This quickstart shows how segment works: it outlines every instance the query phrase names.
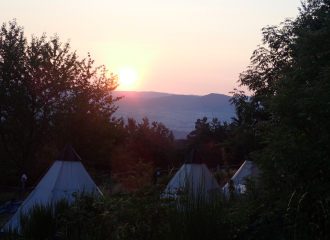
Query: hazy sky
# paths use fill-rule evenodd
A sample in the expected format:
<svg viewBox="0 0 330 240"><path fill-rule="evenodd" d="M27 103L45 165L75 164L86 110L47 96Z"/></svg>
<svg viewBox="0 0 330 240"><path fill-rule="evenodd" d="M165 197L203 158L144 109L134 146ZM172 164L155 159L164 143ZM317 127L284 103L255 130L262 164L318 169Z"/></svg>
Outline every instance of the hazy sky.
<svg viewBox="0 0 330 240"><path fill-rule="evenodd" d="M249 64L252 53L262 41L261 29L268 25L276 25L288 18L297 17L300 0L177 0L61 0L54 1L44 0L0 0L0 19L2 24L16 18L19 25L24 27L26 36L30 39L31 33L40 37L44 31L50 37L56 33L64 43L70 38L71 50L76 50L80 58L86 57L89 52L97 65L105 64L109 72L125 74L121 69L129 69L136 78L134 85L121 86L118 90L153 91L183 94L205 95L211 93L218 93L227 94L236 87L239 74L244 71Z"/></svg>

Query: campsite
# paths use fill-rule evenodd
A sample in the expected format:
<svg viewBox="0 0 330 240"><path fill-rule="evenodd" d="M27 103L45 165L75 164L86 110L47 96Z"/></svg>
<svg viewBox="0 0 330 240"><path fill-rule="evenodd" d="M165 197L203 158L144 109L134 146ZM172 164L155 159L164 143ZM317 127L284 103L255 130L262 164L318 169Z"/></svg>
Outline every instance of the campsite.
<svg viewBox="0 0 330 240"><path fill-rule="evenodd" d="M149 185L145 183L137 189L124 193L113 193L105 197L85 169L81 163L81 159L69 143L67 143L44 176L24 201L20 205L15 214L7 215L8 220L1 230L4 237L13 238L23 235L27 238L40 239L57 238L80 239L88 239L95 235L99 239L107 238L112 239L142 238L147 239L159 238L164 239L172 239L178 234L193 239L207 236L211 239L221 234L220 230L225 226L218 227L227 216L223 215L219 223L218 215L226 204L221 192L223 191L210 171L206 166L203 159L196 148L192 150L184 163L168 183L166 187ZM192 222L184 228L162 236L162 231L169 227L173 230L187 220ZM252 177L252 171L245 166L245 171L241 176ZM204 223L197 228L195 221L200 222L202 217ZM7 202L4 208L8 208L11 202ZM222 234L221 240L229 237ZM186 219L186 213L193 214ZM126 229L120 229L124 223ZM108 224L113 225L113 229L109 228ZM204 232L207 228L209 236ZM54 221L54 216L60 219ZM193 232L191 227L196 228ZM135 177L134 181L139 181ZM151 228L154 224L155 229ZM149 179L143 179L148 182Z"/></svg>
<svg viewBox="0 0 330 240"><path fill-rule="evenodd" d="M308 0L302 3L297 16L275 25L267 25L262 30L262 43L254 49L246 70L242 70L236 80L238 86L231 91L230 96L220 95L236 110L232 117L227 116L228 103L217 106L215 101L219 96L210 92L205 97L177 95L162 91L145 93L129 90L127 95L149 96L149 99L127 97L123 110L117 112L125 96L121 86L130 83L134 74L127 69L121 73L128 82L121 82L119 74L109 72L106 66L93 59L90 53L80 58L71 41L63 42L57 34L49 37L44 33L39 37L33 34L29 39L26 29L16 19L3 23L0 29L0 239L54 240L61 239L173 240L228 239L330 239L330 124L330 2L326 0ZM187 125L188 120L194 121L194 127L184 138L176 138L172 130L161 121L154 121L146 117L135 119L127 114L132 110L140 118L148 106L153 106L149 113L159 119L170 114L170 105L175 105L177 122L173 126ZM207 85L206 77L197 74L198 64L186 68L182 61L182 72L189 72L191 81L184 84L184 89L197 84L192 76L200 76L198 84ZM214 108L227 119L194 116L193 108L211 115ZM149 47L142 48L146 55L138 51L138 62L145 60ZM180 88L179 75L171 74L175 80L174 88ZM170 59L176 64L183 59L174 56ZM192 47L184 56L194 53L196 48ZM241 34L239 39L242 43L246 37ZM197 106L189 106L191 98ZM162 85L155 80L153 84Z"/></svg>

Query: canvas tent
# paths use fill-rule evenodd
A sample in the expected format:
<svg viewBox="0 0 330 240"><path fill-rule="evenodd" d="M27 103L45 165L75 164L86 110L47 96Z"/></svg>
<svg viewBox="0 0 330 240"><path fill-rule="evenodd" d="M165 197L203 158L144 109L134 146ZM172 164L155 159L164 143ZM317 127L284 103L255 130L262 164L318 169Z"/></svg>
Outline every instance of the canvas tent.
<svg viewBox="0 0 330 240"><path fill-rule="evenodd" d="M235 189L235 191L239 194L244 193L246 190L244 183L244 180L247 178L252 176L255 177L259 174L259 170L256 164L251 161L247 160L246 160L237 171L231 179L233 182ZM227 183L223 188L223 192L228 199L230 195L229 188L229 184L231 183Z"/></svg>
<svg viewBox="0 0 330 240"><path fill-rule="evenodd" d="M73 193L78 195L82 193L98 195L102 194L80 161L82 160L73 149L69 143L68 143L56 158L53 164L28 197L1 231L6 231L10 227L14 228L19 227L19 217L21 213L25 213L36 204L51 204L56 202L63 198L67 199L70 201L74 200Z"/></svg>
<svg viewBox="0 0 330 240"><path fill-rule="evenodd" d="M195 147L191 152L182 166L177 172L168 184L166 188L164 197L173 196L177 196L176 194L178 190L187 190L193 194L197 194L199 191L203 194L209 195L217 192L219 193L221 192L221 188L212 175L210 171L206 166L202 158Z"/></svg>

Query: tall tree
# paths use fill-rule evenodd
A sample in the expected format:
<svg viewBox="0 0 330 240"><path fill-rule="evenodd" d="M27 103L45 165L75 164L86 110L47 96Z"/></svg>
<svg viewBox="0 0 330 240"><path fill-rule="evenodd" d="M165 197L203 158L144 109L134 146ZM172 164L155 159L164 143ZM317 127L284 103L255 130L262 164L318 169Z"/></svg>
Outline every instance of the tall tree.
<svg viewBox="0 0 330 240"><path fill-rule="evenodd" d="M262 170L262 178L260 186L263 194L258 196L262 201L264 208L257 207L263 214L264 228L268 224L268 234L271 230L282 235L309 238L319 238L326 237L326 231L329 225L326 215L330 209L329 203L330 195L328 190L330 186L330 156L329 152L330 130L328 122L329 117L330 69L330 22L329 18L330 2L326 0L310 0L303 4L298 17L293 20L287 20L280 26L267 27L263 29L263 41L266 46L262 46L253 53L251 65L248 71L242 74L239 81L253 91L252 101L260 101L263 111L269 116L267 120L260 118L254 129L259 131L264 147L256 156ZM257 222L261 223L259 215ZM279 227L284 230L278 231Z"/></svg>
<svg viewBox="0 0 330 240"><path fill-rule="evenodd" d="M85 132L89 134L89 143L100 133L102 128L108 128L112 114L116 109L113 103L117 100L112 98L111 93L117 86L117 77L112 75L108 79L105 67L93 68L93 62L89 56L87 60L79 60L75 52L70 52L69 42L63 44L56 35L48 40L44 33L40 38L33 36L30 43L26 38L22 27L18 26L15 20L8 24L4 23L1 28L0 36L0 136L1 164L26 171L30 169L37 153L46 143L52 145L56 148L60 148L68 141L79 143L88 139L79 137Z"/></svg>
<svg viewBox="0 0 330 240"><path fill-rule="evenodd" d="M116 156L116 161L113 162L115 170L118 172L123 172L127 170L127 165L135 165L141 158L145 163L152 162L155 168L160 168L167 169L167 167L175 162L174 143L174 136L172 131L167 128L164 124L157 122L152 122L150 123L148 118L143 118L141 123L136 122L133 118L128 118L126 124L123 125L124 130L123 137L115 152Z"/></svg>
<svg viewBox="0 0 330 240"><path fill-rule="evenodd" d="M223 123L216 118L214 118L209 122L206 116L205 118L199 119L195 122L195 128L187 137L187 141L186 154L189 154L192 148L197 147L204 160L209 167L214 167L225 164L223 157L223 151L225 151L230 131L230 124L224 121ZM232 164L234 164L237 162L235 158L226 159Z"/></svg>

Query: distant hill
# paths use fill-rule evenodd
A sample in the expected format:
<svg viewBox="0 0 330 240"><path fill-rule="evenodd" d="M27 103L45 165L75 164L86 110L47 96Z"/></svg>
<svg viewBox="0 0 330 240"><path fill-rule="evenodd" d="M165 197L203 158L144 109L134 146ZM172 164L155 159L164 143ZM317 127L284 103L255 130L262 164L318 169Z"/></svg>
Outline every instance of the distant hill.
<svg viewBox="0 0 330 240"><path fill-rule="evenodd" d="M113 94L113 96L119 97L120 96L124 96L127 98L154 98L167 96L174 95L172 94L166 93L154 92L150 92L144 91L140 92L136 91L114 91Z"/></svg>
<svg viewBox="0 0 330 240"><path fill-rule="evenodd" d="M176 138L183 138L193 130L194 130L196 119L206 117L210 119L217 118L222 121L231 121L231 117L235 116L234 107L230 105L229 100L232 97L221 94L214 94L214 93L203 96L191 95L178 95L165 93L151 92L135 92L115 91L112 96L126 96L116 103L119 108L114 115L117 117L122 117L126 120L128 116L140 122L143 117L148 117L151 122L155 121L163 123L174 132Z"/></svg>

